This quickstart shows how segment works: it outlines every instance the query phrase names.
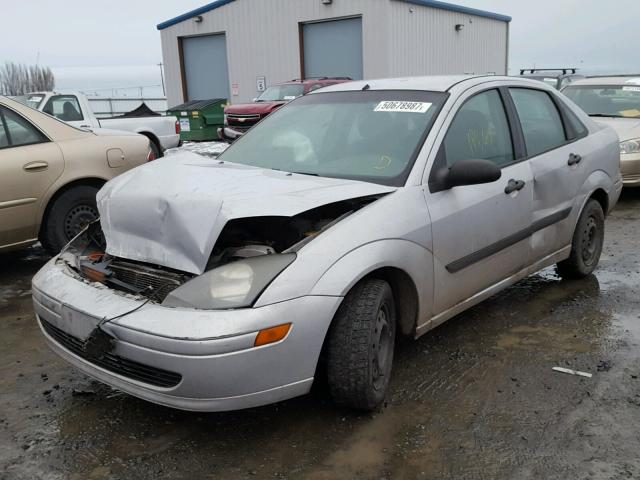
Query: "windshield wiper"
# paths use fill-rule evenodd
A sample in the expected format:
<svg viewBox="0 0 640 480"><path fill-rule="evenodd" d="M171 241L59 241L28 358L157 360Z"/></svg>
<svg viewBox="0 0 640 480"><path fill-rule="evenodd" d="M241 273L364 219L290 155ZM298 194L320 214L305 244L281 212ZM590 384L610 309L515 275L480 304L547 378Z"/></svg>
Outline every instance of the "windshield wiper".
<svg viewBox="0 0 640 480"><path fill-rule="evenodd" d="M271 167L271 171L272 170L283 172L286 172L290 174L296 174L314 176L319 176L319 174L317 173L302 172L294 171L283 170L278 168L275 168Z"/></svg>
<svg viewBox="0 0 640 480"><path fill-rule="evenodd" d="M588 116L593 117L615 118L633 118L631 117L625 117L620 115L616 115L604 114L596 113L594 114L588 114Z"/></svg>

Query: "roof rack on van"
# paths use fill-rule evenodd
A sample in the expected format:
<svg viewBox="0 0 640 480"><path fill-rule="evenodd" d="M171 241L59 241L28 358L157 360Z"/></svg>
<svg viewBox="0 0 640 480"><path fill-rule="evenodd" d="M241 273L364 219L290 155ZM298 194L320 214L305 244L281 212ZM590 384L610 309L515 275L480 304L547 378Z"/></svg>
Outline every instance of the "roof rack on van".
<svg viewBox="0 0 640 480"><path fill-rule="evenodd" d="M520 75L527 73L533 74L537 72L554 71L561 71L563 75L570 73L575 74L578 69L574 67L569 67L567 68L538 68L524 69L520 69Z"/></svg>

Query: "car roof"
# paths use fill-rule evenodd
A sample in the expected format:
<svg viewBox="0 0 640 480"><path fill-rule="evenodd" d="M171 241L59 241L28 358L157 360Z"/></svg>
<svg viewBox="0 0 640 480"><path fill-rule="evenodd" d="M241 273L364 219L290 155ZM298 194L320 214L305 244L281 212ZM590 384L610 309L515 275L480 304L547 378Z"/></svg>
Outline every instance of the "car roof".
<svg viewBox="0 0 640 480"><path fill-rule="evenodd" d="M636 76L613 76L593 77L589 77L581 80L577 80L572 83L571 86L594 85L636 85L640 86L640 75Z"/></svg>
<svg viewBox="0 0 640 480"><path fill-rule="evenodd" d="M352 91L362 90L366 85L368 90L410 90L443 92L447 92L454 86L459 85L469 88L478 84L496 81L503 81L515 84L519 83L539 87L540 81L517 77L489 75L445 75L443 76L428 76L393 78L351 81L325 87L310 93L323 92Z"/></svg>

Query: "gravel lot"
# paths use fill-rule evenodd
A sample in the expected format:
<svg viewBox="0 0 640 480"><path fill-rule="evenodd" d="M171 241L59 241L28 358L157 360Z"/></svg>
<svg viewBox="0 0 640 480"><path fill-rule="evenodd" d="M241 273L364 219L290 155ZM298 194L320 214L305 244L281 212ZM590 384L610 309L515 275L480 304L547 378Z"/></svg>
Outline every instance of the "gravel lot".
<svg viewBox="0 0 640 480"><path fill-rule="evenodd" d="M105 479L296 478L329 479L343 478L506 479L640 479L640 260L640 191L625 191L617 208L608 219L604 254L596 274L579 281L560 281L551 268L532 276L417 340L404 342L398 349L388 404L382 412L366 416L332 407L321 385L312 395L271 406L225 414L200 414L177 411L147 403L91 381L62 362L46 348L31 310L30 279L47 258L38 247L0 257L0 479ZM582 378L552 371L555 365L591 372L593 378Z"/></svg>

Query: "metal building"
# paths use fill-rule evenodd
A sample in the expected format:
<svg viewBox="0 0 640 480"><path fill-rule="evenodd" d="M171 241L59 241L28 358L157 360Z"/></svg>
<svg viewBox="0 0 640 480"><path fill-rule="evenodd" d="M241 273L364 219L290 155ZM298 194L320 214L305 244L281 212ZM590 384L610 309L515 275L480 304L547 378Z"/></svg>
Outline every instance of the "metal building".
<svg viewBox="0 0 640 480"><path fill-rule="evenodd" d="M348 76L355 79L437 74L472 73L488 73L505 74L507 70L509 27L511 17L434 0L219 0L159 24L166 79L168 105L175 105L188 100L226 97L233 103L246 102L257 96L264 86L292 79L322 76Z"/></svg>

